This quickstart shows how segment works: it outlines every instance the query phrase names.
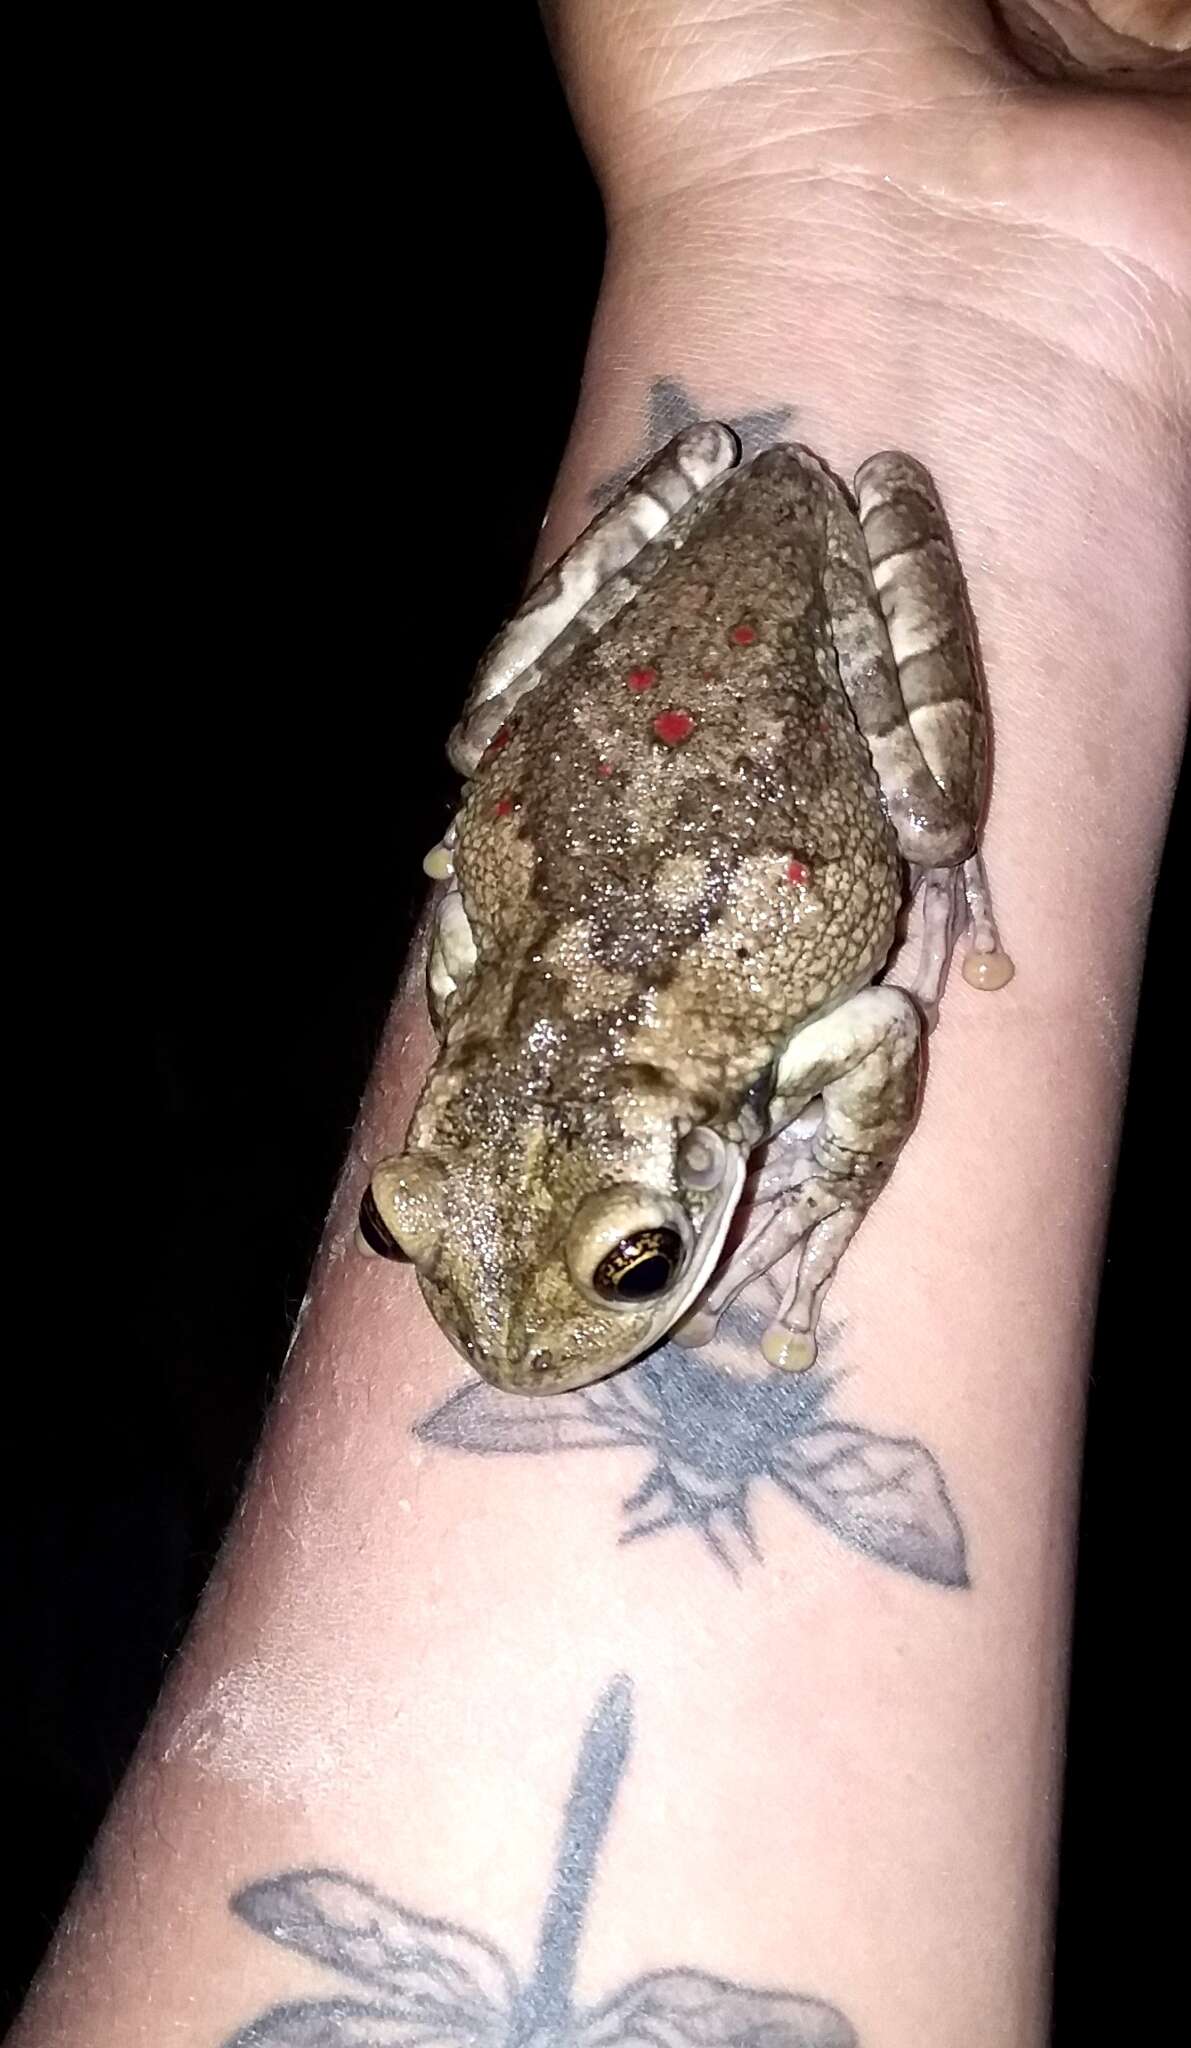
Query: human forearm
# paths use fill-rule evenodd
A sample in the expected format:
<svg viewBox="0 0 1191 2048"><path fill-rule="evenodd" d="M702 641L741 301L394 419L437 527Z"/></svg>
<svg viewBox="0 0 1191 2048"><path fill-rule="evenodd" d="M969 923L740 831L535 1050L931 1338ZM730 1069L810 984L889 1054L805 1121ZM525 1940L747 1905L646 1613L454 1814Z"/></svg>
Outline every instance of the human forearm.
<svg viewBox="0 0 1191 2048"><path fill-rule="evenodd" d="M545 544L553 553L583 520L589 489L636 454L642 394L659 375L683 378L697 412L769 414L769 430L808 440L844 475L874 446L905 443L934 468L951 511L980 621L998 742L989 854L1018 982L994 1002L953 985L936 1042L921 1126L835 1284L823 1430L847 1423L853 1472L888 1475L888 1441L910 1447L887 1499L814 1481L817 1454L840 1447L753 1379L736 1388L722 1360L663 1359L593 1399L584 1448L517 1449L531 1405L484 1395L430 1326L409 1273L358 1260L348 1247L366 1165L397 1143L430 1046L416 993L394 1019L258 1469L204 1613L112 1822L23 2042L202 2042L227 2036L275 2001L373 1993L318 1971L228 1916L228 1895L267 1874L335 1867L420 1914L464 1924L508 1953L524 1981L565 1954L559 1919L538 1939L584 1729L618 1673L630 1678L635 1732L627 1773L614 1768L628 1695L612 1693L586 1754L603 1759L602 1792L570 1817L576 1841L604 1845L583 1915L578 2002L593 2005L647 1971L682 1967L826 2000L868 2041L1022 2043L1038 2033L1082 1364L1146 903L1174 763L1187 663L1184 480L1171 453L1169 358L1179 307L1152 286L1142 332L1116 261L1054 271L1042 231L974 257L926 238L930 209L843 182L831 202L798 174L775 218L722 195L618 226L582 416ZM540 1424L585 1439L561 1403L543 1404ZM1089 302L1101 316L1089 342L1069 310Z"/></svg>

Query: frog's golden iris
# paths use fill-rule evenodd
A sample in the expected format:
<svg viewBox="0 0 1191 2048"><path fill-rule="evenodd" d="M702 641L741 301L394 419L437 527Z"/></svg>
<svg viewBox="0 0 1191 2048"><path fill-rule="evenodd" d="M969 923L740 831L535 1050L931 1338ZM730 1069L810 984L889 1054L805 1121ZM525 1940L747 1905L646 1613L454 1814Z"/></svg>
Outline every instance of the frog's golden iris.
<svg viewBox="0 0 1191 2048"><path fill-rule="evenodd" d="M668 1288L682 1259L682 1240L676 1230L663 1226L643 1230L627 1236L601 1260L593 1275L592 1283L596 1292L606 1300L637 1302L656 1298Z"/></svg>

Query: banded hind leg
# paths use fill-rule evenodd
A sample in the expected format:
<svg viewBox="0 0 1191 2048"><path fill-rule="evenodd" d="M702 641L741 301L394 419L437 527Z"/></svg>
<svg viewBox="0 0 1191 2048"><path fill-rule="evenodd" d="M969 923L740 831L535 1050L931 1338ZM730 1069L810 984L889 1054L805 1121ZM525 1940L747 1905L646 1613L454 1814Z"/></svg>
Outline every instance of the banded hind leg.
<svg viewBox="0 0 1191 2048"><path fill-rule="evenodd" d="M995 991L1011 979L1013 964L1001 948L977 837L986 796L988 731L976 644L960 565L936 488L926 469L907 455L887 451L862 464L855 482L860 528L842 503L829 512L832 542L825 582L841 679L870 752L901 850L910 867L918 914L918 961L912 993L933 1025L955 942L966 929L969 943L962 972L972 986Z"/></svg>
<svg viewBox="0 0 1191 2048"><path fill-rule="evenodd" d="M722 476L739 461L739 447L730 429L715 422L705 422L681 431L629 481L536 584L490 644L476 669L463 714L448 743L453 765L469 776L511 711L567 653L580 634L598 630L630 602L638 586L622 573ZM435 1023L441 1028L452 999L466 985L476 961L476 948L461 894L453 885L442 894L435 909L428 961L428 994ZM422 863L431 880L453 883L455 822Z"/></svg>
<svg viewBox="0 0 1191 2048"><path fill-rule="evenodd" d="M716 422L704 422L681 431L631 479L532 588L480 660L462 716L448 743L452 763L468 776L513 706L540 681L576 627L594 631L612 619L634 597L637 585L620 574L687 507L739 461L739 444L729 428Z"/></svg>
<svg viewBox="0 0 1191 2048"><path fill-rule="evenodd" d="M565 657L581 635L599 630L632 600L638 585L623 572L723 475L737 464L740 448L728 427L707 421L681 431L627 483L532 588L487 648L476 670L462 714L448 741L449 758L462 775L470 776L513 709ZM432 881L450 880L454 871L455 821L422 863Z"/></svg>

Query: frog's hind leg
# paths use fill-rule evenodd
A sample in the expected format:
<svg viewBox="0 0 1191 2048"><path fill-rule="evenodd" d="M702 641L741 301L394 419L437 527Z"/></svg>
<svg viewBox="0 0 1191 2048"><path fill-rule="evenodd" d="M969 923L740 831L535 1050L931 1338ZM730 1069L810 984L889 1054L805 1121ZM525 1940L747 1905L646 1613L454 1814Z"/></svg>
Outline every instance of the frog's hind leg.
<svg viewBox="0 0 1191 2048"><path fill-rule="evenodd" d="M975 640L961 568L935 486L926 469L907 455L890 451L867 460L855 478L861 533L842 504L829 510L831 544L825 584L840 677L871 755L900 848L913 871L923 930L916 995L932 1022L954 943L962 928L970 934L964 977L977 988L996 989L1012 978L1012 964L1001 948L976 840L987 790L988 728Z"/></svg>
<svg viewBox="0 0 1191 2048"><path fill-rule="evenodd" d="M619 574L690 504L739 461L739 445L729 427L707 421L683 430L637 473L538 582L488 648L475 675L462 718L452 734L447 751L459 772L469 776L514 705L535 686L577 629L597 630L632 600L636 585Z"/></svg>
<svg viewBox="0 0 1191 2048"><path fill-rule="evenodd" d="M819 1311L825 1290L863 1217L885 1183L914 1122L918 1103L922 1023L915 1005L902 990L880 986L861 991L833 1011L797 1032L779 1062L769 1118L776 1142L751 1191L760 1215L707 1294L675 1334L683 1343L708 1343L722 1313L746 1286L794 1252L794 1264L776 1315L761 1342L768 1363L794 1371L814 1364ZM818 1097L817 1111L803 1115Z"/></svg>

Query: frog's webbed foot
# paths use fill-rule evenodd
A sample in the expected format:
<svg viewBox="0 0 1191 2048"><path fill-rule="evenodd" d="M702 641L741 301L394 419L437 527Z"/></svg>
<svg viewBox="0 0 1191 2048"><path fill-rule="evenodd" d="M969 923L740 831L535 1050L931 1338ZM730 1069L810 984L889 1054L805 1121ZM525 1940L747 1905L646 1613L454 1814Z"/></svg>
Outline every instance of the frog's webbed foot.
<svg viewBox="0 0 1191 2048"><path fill-rule="evenodd" d="M741 1211L750 1219L741 1242L723 1263L710 1287L670 1333L671 1340L686 1348L702 1349L714 1340L722 1315L756 1278L770 1272L790 1250L807 1225L794 1220L790 1207L795 1192L815 1173L813 1140L823 1121L824 1105L816 1099L803 1114L780 1127L761 1147L745 1184Z"/></svg>
<svg viewBox="0 0 1191 2048"><path fill-rule="evenodd" d="M958 942L963 941L962 975L971 987L990 992L1003 988L1014 975L1013 962L1001 947L982 855L977 850L958 866L913 869L913 913L917 928L910 943L916 956L911 977L903 978L895 968L891 980L908 991L921 1009L929 1032L935 1026L953 952Z"/></svg>
<svg viewBox="0 0 1191 2048"><path fill-rule="evenodd" d="M460 722L452 733L448 749L453 764L463 775L470 775L514 706L566 655L584 632L597 630L617 615L636 595L637 583L620 573L673 524L675 518L739 461L739 444L729 427L705 421L680 432L630 480L536 584L481 658Z"/></svg>
<svg viewBox="0 0 1191 2048"><path fill-rule="evenodd" d="M780 1061L771 1113L775 1134L746 1192L754 1210L750 1228L704 1296L674 1333L676 1341L696 1346L709 1342L724 1311L750 1283L795 1254L777 1312L761 1343L767 1363L788 1370L804 1370L816 1362L818 1317L826 1288L861 1221L885 1182L915 1119L922 1026L913 1001L901 990L883 987L865 990L796 1035Z"/></svg>
<svg viewBox="0 0 1191 2048"><path fill-rule="evenodd" d="M790 1254L794 1256L775 1316L761 1338L761 1350L769 1366L797 1372L814 1365L817 1354L817 1328L823 1296L846 1249L882 1182L873 1182L861 1202L849 1201L834 1180L822 1176L786 1193L768 1197L736 1253L698 1305L673 1334L675 1342L700 1349L714 1339L722 1315L755 1280L776 1270Z"/></svg>
<svg viewBox="0 0 1191 2048"><path fill-rule="evenodd" d="M1004 987L1013 977L1015 970L1013 959L1002 948L993 910L983 855L978 849L964 862L962 870L964 894L966 902L968 943L962 967L963 978L971 987L992 992Z"/></svg>

